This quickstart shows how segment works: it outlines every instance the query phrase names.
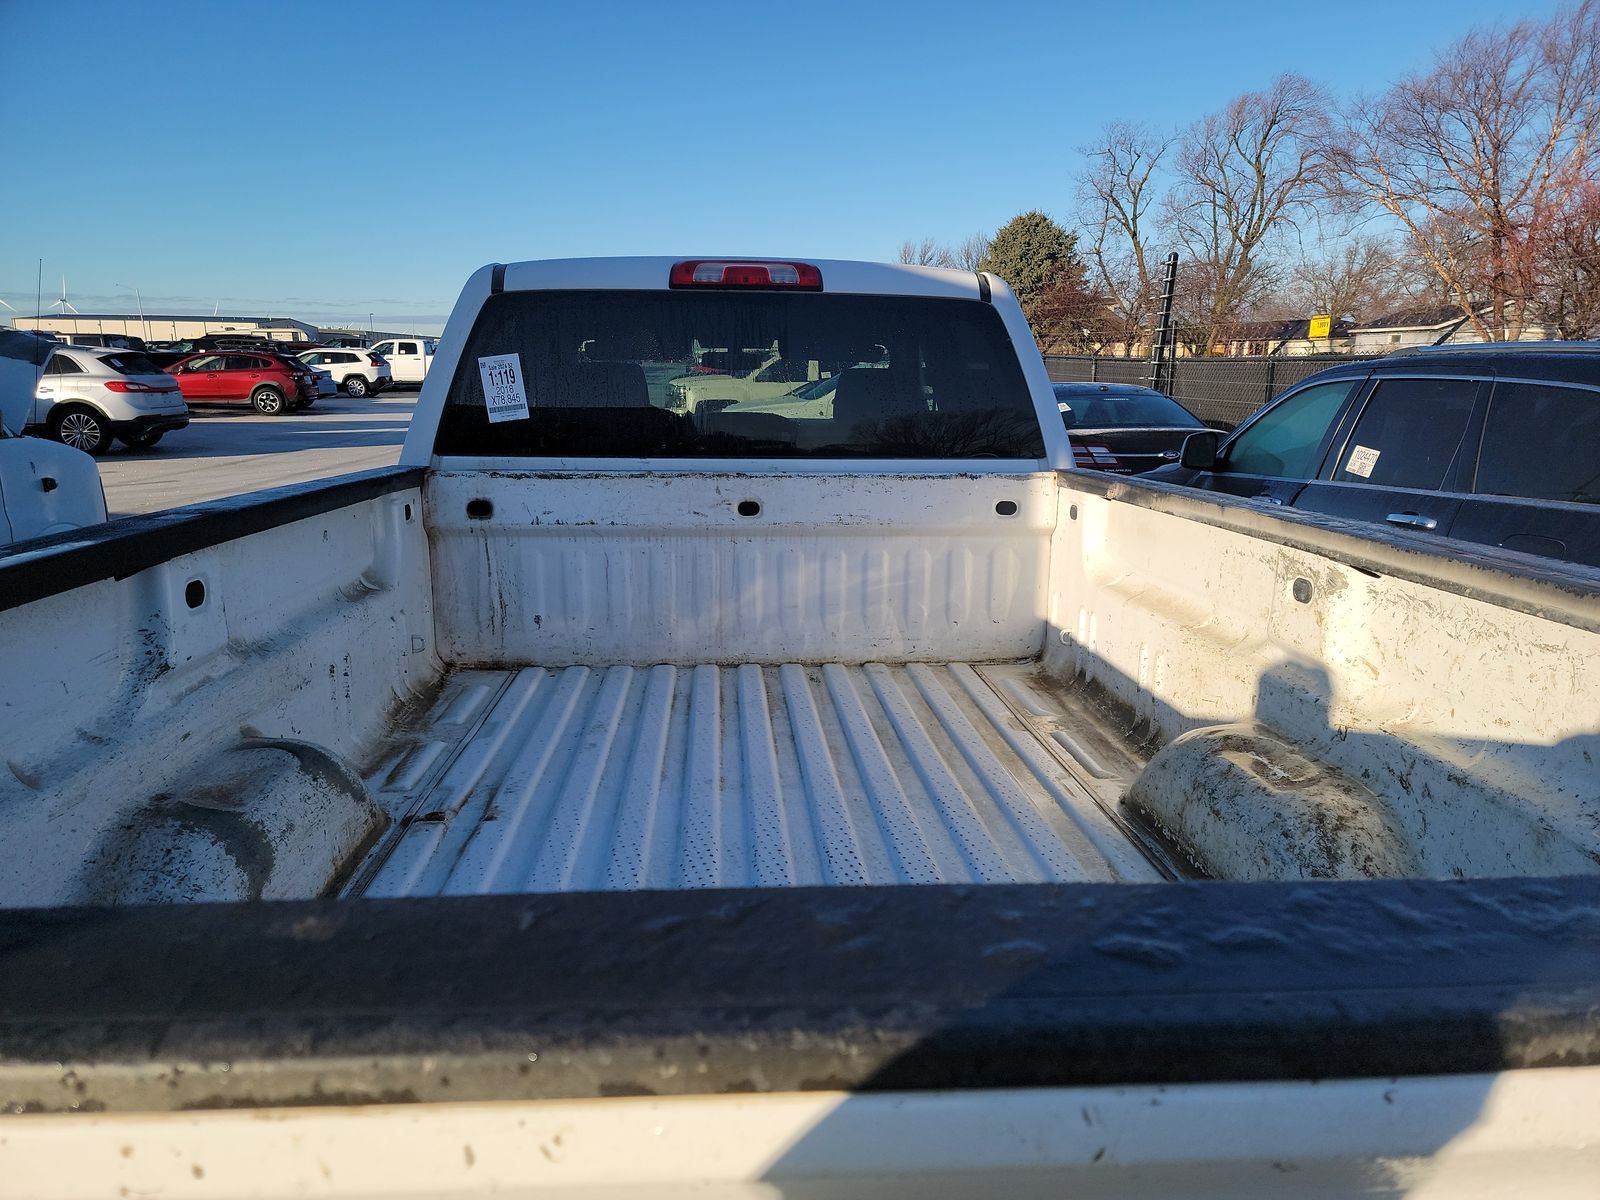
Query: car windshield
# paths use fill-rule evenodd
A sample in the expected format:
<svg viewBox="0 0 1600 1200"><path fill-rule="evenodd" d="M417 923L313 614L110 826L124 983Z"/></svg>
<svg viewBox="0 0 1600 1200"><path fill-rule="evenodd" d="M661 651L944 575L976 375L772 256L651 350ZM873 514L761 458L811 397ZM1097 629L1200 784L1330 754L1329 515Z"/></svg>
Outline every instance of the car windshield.
<svg viewBox="0 0 1600 1200"><path fill-rule="evenodd" d="M129 351L116 354L102 355L98 360L122 375L151 375L163 373L163 369L143 354Z"/></svg>
<svg viewBox="0 0 1600 1200"><path fill-rule="evenodd" d="M975 300L755 292L512 292L488 300L467 340L451 389L435 449L443 454L579 457L727 457L1040 458L1044 453L1041 429L1017 358L995 307ZM695 373L707 361L742 373ZM484 388L494 391L493 413Z"/></svg>
<svg viewBox="0 0 1600 1200"><path fill-rule="evenodd" d="M1166 396L1152 390L1121 392L1097 392L1057 386L1055 392L1066 428L1149 427L1205 427L1202 422Z"/></svg>

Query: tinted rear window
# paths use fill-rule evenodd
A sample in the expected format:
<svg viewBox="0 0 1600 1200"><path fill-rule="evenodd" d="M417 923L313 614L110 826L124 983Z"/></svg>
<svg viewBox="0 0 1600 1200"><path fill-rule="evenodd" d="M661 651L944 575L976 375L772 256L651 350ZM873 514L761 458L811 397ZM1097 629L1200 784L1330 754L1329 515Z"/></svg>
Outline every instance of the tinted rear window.
<svg viewBox="0 0 1600 1200"><path fill-rule="evenodd" d="M1203 424L1175 402L1157 392L1115 393L1074 392L1065 388L1057 388L1056 394L1066 428L1145 427L1185 427L1204 428Z"/></svg>
<svg viewBox="0 0 1600 1200"><path fill-rule="evenodd" d="M118 354L100 356L100 361L120 373L126 375L147 375L163 373L163 368L144 355L136 352L127 352Z"/></svg>
<svg viewBox="0 0 1600 1200"><path fill-rule="evenodd" d="M577 457L737 458L741 457L1038 458L1044 455L1042 436L1023 374L997 312L981 301L780 292L518 292L490 298L476 321L455 374L435 448L441 454ZM478 359L516 353L527 393L528 417L489 423Z"/></svg>

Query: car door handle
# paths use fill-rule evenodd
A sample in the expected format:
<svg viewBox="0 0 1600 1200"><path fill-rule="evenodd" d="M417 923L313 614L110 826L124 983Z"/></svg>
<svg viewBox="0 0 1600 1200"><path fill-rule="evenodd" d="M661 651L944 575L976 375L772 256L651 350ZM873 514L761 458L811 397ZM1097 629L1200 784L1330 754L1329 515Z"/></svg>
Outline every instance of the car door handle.
<svg viewBox="0 0 1600 1200"><path fill-rule="evenodd" d="M1393 525L1427 531L1436 530L1438 522L1435 518L1425 516L1412 512L1390 513L1386 518L1387 522Z"/></svg>

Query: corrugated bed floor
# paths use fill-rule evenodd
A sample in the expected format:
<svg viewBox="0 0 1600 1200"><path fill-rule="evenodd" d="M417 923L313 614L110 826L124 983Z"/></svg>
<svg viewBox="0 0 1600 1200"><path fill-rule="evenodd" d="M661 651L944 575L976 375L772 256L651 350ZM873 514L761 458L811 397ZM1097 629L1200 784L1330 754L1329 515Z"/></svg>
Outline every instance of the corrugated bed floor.
<svg viewBox="0 0 1600 1200"><path fill-rule="evenodd" d="M1113 814L1126 771L1137 766L1036 677L1033 664L671 666L459 671L451 677L430 711L398 732L393 751L368 784L397 821L354 876L348 893L381 896L715 887L1161 879L1150 849Z"/></svg>

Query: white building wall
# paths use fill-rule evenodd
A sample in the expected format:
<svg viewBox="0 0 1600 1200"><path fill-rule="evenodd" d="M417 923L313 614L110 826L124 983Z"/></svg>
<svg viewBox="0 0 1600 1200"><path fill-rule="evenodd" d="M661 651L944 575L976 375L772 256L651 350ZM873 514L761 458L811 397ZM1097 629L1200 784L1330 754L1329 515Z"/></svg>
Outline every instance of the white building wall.
<svg viewBox="0 0 1600 1200"><path fill-rule="evenodd" d="M153 316L142 318L137 315L83 316L66 314L37 317L14 317L11 322L16 328L37 329L54 333L66 340L75 334L96 333L129 335L154 340L177 340L224 333L244 333L287 341L312 341L317 339L318 328L311 324L287 318L266 321L248 318L177 316Z"/></svg>

